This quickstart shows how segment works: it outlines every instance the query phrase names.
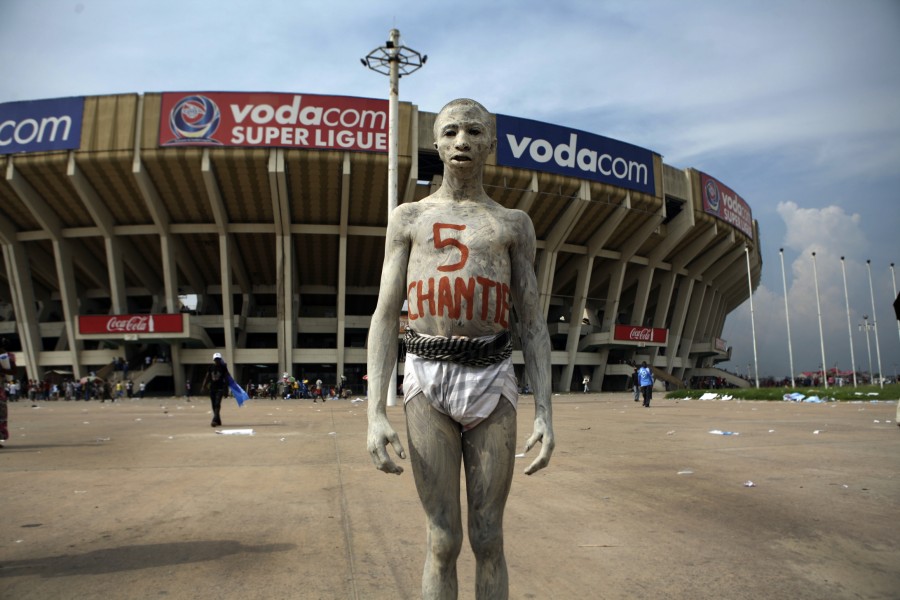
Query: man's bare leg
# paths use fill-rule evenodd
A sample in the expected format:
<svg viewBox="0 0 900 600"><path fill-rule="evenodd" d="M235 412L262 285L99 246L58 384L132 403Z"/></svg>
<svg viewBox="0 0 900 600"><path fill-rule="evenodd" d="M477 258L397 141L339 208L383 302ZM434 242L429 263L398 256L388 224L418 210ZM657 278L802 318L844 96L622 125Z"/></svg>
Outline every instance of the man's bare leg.
<svg viewBox="0 0 900 600"><path fill-rule="evenodd" d="M447 416L434 409L421 392L406 404L409 455L419 497L426 514L427 526L427 549L422 584L422 594L424 600L455 600L458 595L457 571L456 566L463 539L460 502L461 427Z"/></svg>
<svg viewBox="0 0 900 600"><path fill-rule="evenodd" d="M508 576L503 547L503 514L511 484L515 458L516 430L516 410L506 398L501 398L497 407L489 417L462 435L462 448L465 467L468 508L468 528L470 543L476 558L476 599L504 600L508 598Z"/></svg>

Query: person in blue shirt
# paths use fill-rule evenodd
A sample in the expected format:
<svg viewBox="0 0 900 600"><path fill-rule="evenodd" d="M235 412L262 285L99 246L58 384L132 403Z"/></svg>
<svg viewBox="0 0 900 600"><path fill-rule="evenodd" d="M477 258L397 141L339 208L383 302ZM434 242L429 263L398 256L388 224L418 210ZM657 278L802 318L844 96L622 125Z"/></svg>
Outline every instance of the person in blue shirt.
<svg viewBox="0 0 900 600"><path fill-rule="evenodd" d="M643 399L643 407L649 407L652 396L652 388L654 380L652 373L646 362L642 362L641 368L638 371L638 377Z"/></svg>

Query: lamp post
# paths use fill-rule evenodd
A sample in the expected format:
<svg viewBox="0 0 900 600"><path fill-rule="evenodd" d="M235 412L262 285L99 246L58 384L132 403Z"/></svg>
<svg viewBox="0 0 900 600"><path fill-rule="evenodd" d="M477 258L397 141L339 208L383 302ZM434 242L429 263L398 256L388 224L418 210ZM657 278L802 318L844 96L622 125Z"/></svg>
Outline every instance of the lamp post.
<svg viewBox="0 0 900 600"><path fill-rule="evenodd" d="M392 28L389 33L389 39L384 46L373 49L361 62L365 67L389 77L389 100L388 165L388 219L398 204L398 155L399 151L398 132L399 110L399 77L415 72L427 62L427 56L400 44L400 31ZM388 393L387 406L397 405L397 368L396 363L392 373L392 383Z"/></svg>
<svg viewBox="0 0 900 600"><path fill-rule="evenodd" d="M819 296L819 292L816 263L816 253L812 252L814 272L814 279L815 287L819 330L822 362L823 370L827 364L825 356L824 339L820 301ZM825 389L828 389L827 376L823 377Z"/></svg>
<svg viewBox="0 0 900 600"><path fill-rule="evenodd" d="M785 310L788 344L789 359L790 373L791 387L795 388L794 369L792 350L791 335L788 304L788 293L786 283L786 279L784 263L784 248L779 249L781 265L784 290Z"/></svg>
<svg viewBox="0 0 900 600"><path fill-rule="evenodd" d="M867 350L869 369L869 383L872 384L872 374L873 376L872 367L871 350L869 338L869 331L872 325L868 323L868 315L863 315L864 323L859 325L859 329L865 331L866 339Z"/></svg>
<svg viewBox="0 0 900 600"><path fill-rule="evenodd" d="M843 279L846 307L847 305L847 313L848 333L850 345L851 368L853 375L853 383L854 387L857 387L857 379L855 363L854 350L852 335L852 327L851 323L849 299L844 259L844 256L841 256L841 266Z"/></svg>
<svg viewBox="0 0 900 600"><path fill-rule="evenodd" d="M390 81L389 98L389 135L388 208L389 214L398 205L398 160L399 80L402 76L411 74L421 68L427 61L427 55L423 55L417 51L400 44L400 31L392 28L389 34L390 38L382 47L375 48L364 59L360 59L363 65L372 70L388 76Z"/></svg>
<svg viewBox="0 0 900 600"><path fill-rule="evenodd" d="M892 280L893 292L893 297L896 298L897 296L897 287L896 283L894 267L894 263L890 263L890 267ZM900 318L897 322L898 328L898 336L900 336ZM896 373L895 375L895 384L896 382ZM896 370L896 364L895 366L895 372Z"/></svg>
<svg viewBox="0 0 900 600"><path fill-rule="evenodd" d="M751 324L753 345L753 349L755 372L755 386L758 390L760 386L759 379L757 351L756 335L755 332L755 323L753 297L752 280L750 267L749 248L746 244L745 247L745 251L748 279L748 286L750 302Z"/></svg>
<svg viewBox="0 0 900 600"><path fill-rule="evenodd" d="M875 340L877 361L879 369L879 380L880 386L882 389L884 385L883 380L884 380L880 353L880 348L877 324L877 315L875 306L871 272L871 260L866 260L869 283L872 309L873 328L875 335Z"/></svg>

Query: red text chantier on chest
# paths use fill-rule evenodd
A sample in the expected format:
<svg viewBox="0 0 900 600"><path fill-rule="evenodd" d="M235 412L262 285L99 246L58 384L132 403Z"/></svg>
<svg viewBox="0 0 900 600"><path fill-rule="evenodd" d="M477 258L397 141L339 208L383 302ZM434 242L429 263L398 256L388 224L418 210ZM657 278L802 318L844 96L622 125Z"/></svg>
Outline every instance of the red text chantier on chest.
<svg viewBox="0 0 900 600"><path fill-rule="evenodd" d="M510 301L509 284L480 275L470 275L459 273L454 275L436 275L411 281L407 287L408 315L411 321L427 316L471 320L478 318L483 321L491 320L508 329ZM461 233L467 229L467 225L433 223L434 248L438 249L455 250L458 258L455 262L438 266L436 271L450 273L462 271L468 261L470 247L460 239L447 236L455 232Z"/></svg>

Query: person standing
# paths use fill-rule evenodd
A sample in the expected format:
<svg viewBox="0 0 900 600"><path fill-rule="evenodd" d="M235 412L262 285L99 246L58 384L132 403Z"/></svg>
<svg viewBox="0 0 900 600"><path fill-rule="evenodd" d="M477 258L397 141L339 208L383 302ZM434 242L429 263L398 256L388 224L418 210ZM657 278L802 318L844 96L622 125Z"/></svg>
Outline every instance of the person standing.
<svg viewBox="0 0 900 600"><path fill-rule="evenodd" d="M8 399L6 385L0 385L0 447L1 449L9 438L8 419ZM5 380L12 380L16 370L15 355L6 349L7 343L5 339L0 341L0 372L4 377Z"/></svg>
<svg viewBox="0 0 900 600"><path fill-rule="evenodd" d="M584 376L583 381L583 393L587 393L590 391L589 387L590 381L590 377L588 376Z"/></svg>
<svg viewBox="0 0 900 600"><path fill-rule="evenodd" d="M635 365L633 365L633 371L630 377L633 394L633 398L634 402L639 402L641 397L641 391L638 373L639 368Z"/></svg>
<svg viewBox="0 0 900 600"><path fill-rule="evenodd" d="M509 586L503 543L503 516L515 465L518 389L512 362L512 325L517 327L535 402L534 432L526 441L525 452L541 442L540 456L524 470L528 476L547 466L554 447L550 386L551 343L540 303L534 267L536 233L527 213L507 208L489 198L483 187L483 167L498 143L493 118L480 103L463 98L446 104L434 122L435 147L445 168L441 186L432 196L395 207L388 220L384 261L377 305L372 318L368 344L369 398L367 448L377 470L398 475L404 470L387 454L390 447L402 459L407 453L386 416L387 395L397 387L391 374L398 355L397 325L405 299L409 308L403 389L412 472L427 521L427 548L422 583L422 598L457 598L457 561L463 539L460 499L460 472L465 472L470 544L476 559L475 582L476 598L507 599Z"/></svg>
<svg viewBox="0 0 900 600"><path fill-rule="evenodd" d="M641 368L638 371L638 379L643 399L643 407L649 407L652 396L652 388L654 380L652 373L646 362L642 362Z"/></svg>
<svg viewBox="0 0 900 600"><path fill-rule="evenodd" d="M220 353L216 352L213 356L213 364L209 366L208 370L201 388L206 389L208 383L213 417L211 423L211 427L217 427L222 425L220 414L222 399L227 393L229 373L226 365Z"/></svg>

